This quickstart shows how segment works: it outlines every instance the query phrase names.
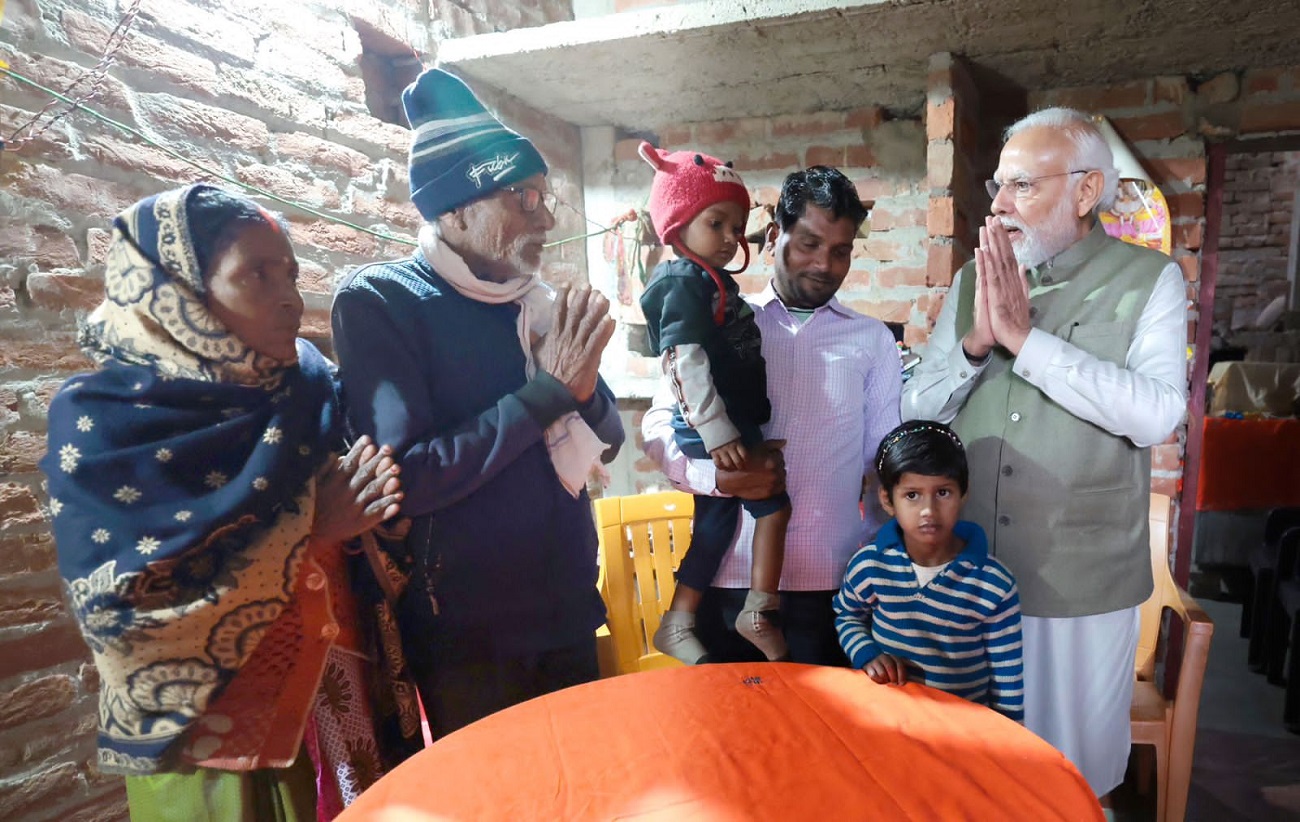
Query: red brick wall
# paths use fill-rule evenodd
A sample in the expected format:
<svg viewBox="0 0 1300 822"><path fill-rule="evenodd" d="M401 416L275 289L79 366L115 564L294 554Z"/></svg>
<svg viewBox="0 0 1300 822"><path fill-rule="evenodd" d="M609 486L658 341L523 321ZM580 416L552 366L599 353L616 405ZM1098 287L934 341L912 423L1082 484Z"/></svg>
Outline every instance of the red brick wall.
<svg viewBox="0 0 1300 822"><path fill-rule="evenodd" d="M1288 290L1287 265L1295 196L1300 187L1300 151L1252 153L1227 156L1214 318L1215 332L1225 333L1236 323L1252 323L1261 309Z"/></svg>
<svg viewBox="0 0 1300 822"><path fill-rule="evenodd" d="M202 178L200 171L80 113L69 116L21 152L0 154L0 818L73 821L126 818L121 780L99 775L94 766L95 672L75 626L65 611L52 543L41 509L45 499L36 463L44 451L45 412L50 396L64 379L89 365L74 344L76 322L102 298L102 269L111 218L139 197ZM176 0L147 0L93 107L222 172L367 226L413 236L419 219L407 199L407 130L369 116L359 64L359 38L348 16L306 4L290 20L273 7L233 0L198 4ZM59 91L96 61L116 19L99 4L30 0L9 4L0 37L0 57L17 71ZM568 0L524 4L497 0L433 1L378 0L351 11L374 30L429 56L438 38L571 18ZM286 209L300 260L307 303L306 334L328 335L328 302L335 280L359 264L406 253L409 248ZM507 120L535 138L553 166L560 195L582 207L577 129L485 91ZM44 95L0 78L0 133L5 136L48 102ZM548 274L562 280L585 277L585 253L580 245L548 254ZM585 224L572 210L560 219L569 231Z"/></svg>

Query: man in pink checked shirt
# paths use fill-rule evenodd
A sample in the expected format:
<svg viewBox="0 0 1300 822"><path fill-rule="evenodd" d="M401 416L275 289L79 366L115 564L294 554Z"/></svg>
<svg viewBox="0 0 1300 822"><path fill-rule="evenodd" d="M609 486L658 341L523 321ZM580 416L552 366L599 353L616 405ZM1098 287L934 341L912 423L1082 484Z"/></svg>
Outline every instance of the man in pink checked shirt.
<svg viewBox="0 0 1300 822"><path fill-rule="evenodd" d="M780 589L780 614L792 661L812 664L847 665L836 636L831 600L839 588L849 558L886 518L876 505L874 488L868 488L865 520L860 509L865 477L875 482L871 462L881 439L899 422L901 372L893 335L883 323L847 308L834 297L848 273L855 235L867 214L851 182L837 169L816 166L788 175L765 239L775 253L775 278L762 293L748 297L761 330L772 416L764 431L769 440L785 440L784 450L769 449L753 455L743 471L716 470L711 461L686 459L676 447L671 426L674 398L662 389L642 423L646 454L658 462L674 487L695 494L724 494L760 500L786 489L792 500ZM762 660L762 655L733 628L749 587L754 519L745 513L734 543L697 610L695 632L715 662Z"/></svg>

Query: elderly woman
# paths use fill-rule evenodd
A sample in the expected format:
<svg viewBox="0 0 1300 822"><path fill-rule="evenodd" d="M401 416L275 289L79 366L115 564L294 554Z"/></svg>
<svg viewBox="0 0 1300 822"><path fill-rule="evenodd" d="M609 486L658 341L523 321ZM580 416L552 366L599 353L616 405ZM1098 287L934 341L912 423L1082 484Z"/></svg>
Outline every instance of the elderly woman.
<svg viewBox="0 0 1300 822"><path fill-rule="evenodd" d="M419 744L419 717L382 596L363 603L365 592L394 591L402 575L344 551L344 544L397 513L401 492L391 453L361 438L342 455L344 436L333 367L313 346L297 337L303 311L294 252L279 221L253 202L211 186L195 185L143 199L116 218L105 274L106 298L82 329L82 346L101 369L69 380L51 403L46 473L61 575L100 674L99 763L104 771L126 774L132 816L153 819L328 819Z"/></svg>

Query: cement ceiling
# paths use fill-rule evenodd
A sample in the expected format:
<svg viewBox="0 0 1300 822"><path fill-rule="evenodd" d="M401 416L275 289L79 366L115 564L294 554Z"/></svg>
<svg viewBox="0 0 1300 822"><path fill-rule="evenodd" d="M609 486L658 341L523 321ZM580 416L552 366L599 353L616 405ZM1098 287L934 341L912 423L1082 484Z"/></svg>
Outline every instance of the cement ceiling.
<svg viewBox="0 0 1300 822"><path fill-rule="evenodd" d="M929 55L939 52L956 52L1028 89L1083 85L1168 74L1206 76L1228 69L1300 65L1300 0L1142 0L1118 1L1058 0L712 0L442 42L438 59L474 81L486 83L577 125L616 125L633 131L670 123L847 109L875 103L896 111L917 111L923 100Z"/></svg>

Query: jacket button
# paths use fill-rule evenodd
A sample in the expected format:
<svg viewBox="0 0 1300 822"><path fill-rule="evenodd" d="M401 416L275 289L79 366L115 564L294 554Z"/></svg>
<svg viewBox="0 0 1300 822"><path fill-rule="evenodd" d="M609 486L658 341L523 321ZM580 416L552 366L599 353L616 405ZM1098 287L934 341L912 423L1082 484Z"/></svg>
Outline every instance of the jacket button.
<svg viewBox="0 0 1300 822"><path fill-rule="evenodd" d="M1001 472L1003 476L1011 476L1013 473L1013 469L1010 465L1005 465L1001 468Z"/></svg>
<svg viewBox="0 0 1300 822"><path fill-rule="evenodd" d="M337 638L340 632L340 629L338 625L334 623L328 623L321 628L320 635L322 639L332 641Z"/></svg>
<svg viewBox="0 0 1300 822"><path fill-rule="evenodd" d="M1006 515L1000 515L998 518L999 525L1008 526L1011 522L1011 518Z"/></svg>
<svg viewBox="0 0 1300 822"><path fill-rule="evenodd" d="M1020 421L1021 417L1020 412L1012 412L1009 417L1012 422L1016 422Z"/></svg>

